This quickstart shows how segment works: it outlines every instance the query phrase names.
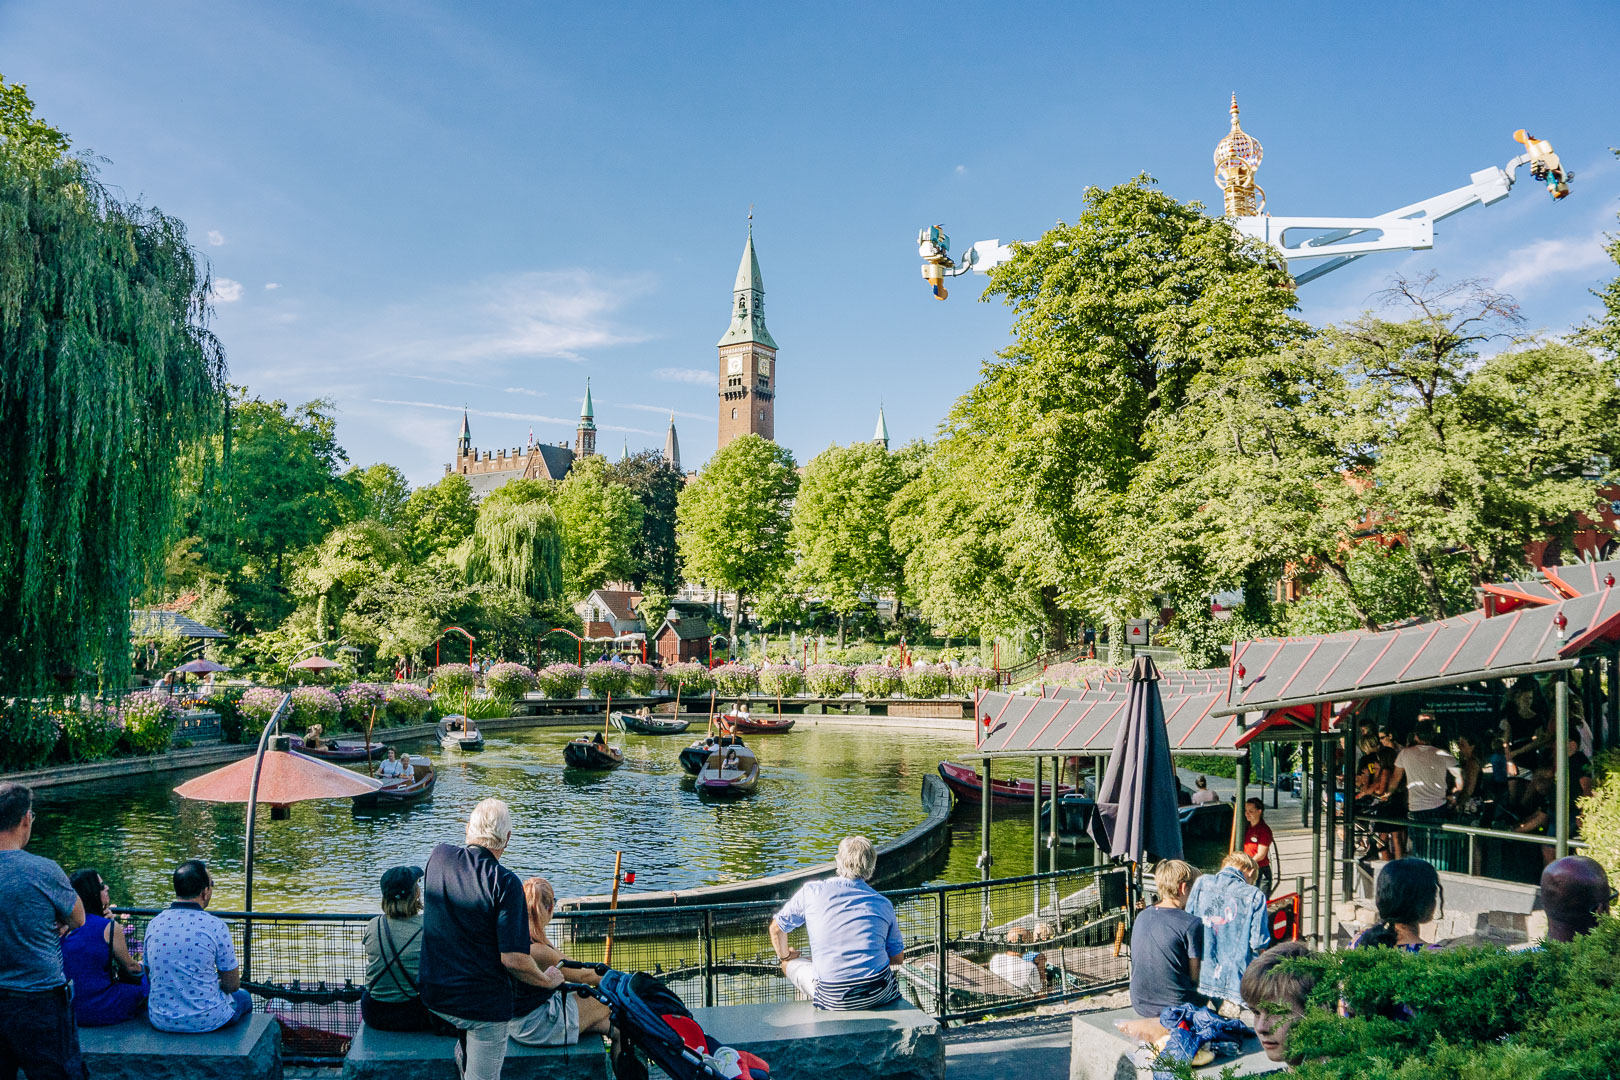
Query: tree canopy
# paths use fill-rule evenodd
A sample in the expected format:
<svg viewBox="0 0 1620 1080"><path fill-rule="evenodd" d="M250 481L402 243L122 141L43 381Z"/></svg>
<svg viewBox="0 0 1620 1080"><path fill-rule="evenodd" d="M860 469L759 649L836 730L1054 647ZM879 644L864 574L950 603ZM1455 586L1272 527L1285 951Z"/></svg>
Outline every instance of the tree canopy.
<svg viewBox="0 0 1620 1080"><path fill-rule="evenodd" d="M832 446L811 460L804 471L792 509L790 546L795 556L792 579L795 588L823 601L839 618L839 648L843 648L846 618L879 593L899 593L902 567L890 539L888 512L904 476L886 449L872 443Z"/></svg>
<svg viewBox="0 0 1620 1080"><path fill-rule="evenodd" d="M642 508L642 525L633 540L631 555L633 564L629 580L644 591L654 584L664 593L672 594L678 589L681 579L681 567L676 535L676 513L679 495L685 483L684 475L670 467L658 451L644 451L612 464L607 469L607 479L623 485L636 495Z"/></svg>
<svg viewBox="0 0 1620 1080"><path fill-rule="evenodd" d="M644 506L633 490L613 479L613 472L601 456L594 455L575 462L565 479L556 486L551 502L566 541L563 554L563 591L570 600L579 600L609 581L632 579L637 569L636 548L643 531Z"/></svg>

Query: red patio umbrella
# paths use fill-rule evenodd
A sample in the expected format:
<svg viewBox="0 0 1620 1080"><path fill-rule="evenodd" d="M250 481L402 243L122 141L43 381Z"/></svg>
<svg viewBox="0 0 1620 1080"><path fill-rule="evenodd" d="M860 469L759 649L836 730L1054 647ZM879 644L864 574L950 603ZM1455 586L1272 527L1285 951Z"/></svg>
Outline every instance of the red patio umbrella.
<svg viewBox="0 0 1620 1080"><path fill-rule="evenodd" d="M185 663L172 670L177 673L204 674L222 672L230 670L226 667L207 659L198 659Z"/></svg>
<svg viewBox="0 0 1620 1080"><path fill-rule="evenodd" d="M289 665L290 669L297 669L317 671L340 667L339 663L319 655L315 655Z"/></svg>

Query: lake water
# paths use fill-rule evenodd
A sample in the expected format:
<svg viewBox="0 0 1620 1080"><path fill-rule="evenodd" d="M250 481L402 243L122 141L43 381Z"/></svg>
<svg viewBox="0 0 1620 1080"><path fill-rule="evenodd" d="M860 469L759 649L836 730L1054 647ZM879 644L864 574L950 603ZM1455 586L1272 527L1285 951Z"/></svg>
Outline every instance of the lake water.
<svg viewBox="0 0 1620 1080"><path fill-rule="evenodd" d="M957 758L971 748L971 734L824 722L784 734L747 737L761 762L762 778L755 796L723 802L698 797L676 758L690 736L622 736L626 763L610 773L582 773L562 767L562 746L577 730L533 728L491 733L482 752L442 751L432 739L401 743L414 754L430 754L440 775L433 798L412 807L356 812L346 799L295 804L287 821L275 821L261 808L255 879L255 909L303 912L367 912L375 910L379 875L391 865L424 863L435 842L461 841L470 809L483 797L503 797L512 807L515 834L504 861L522 876L544 873L563 897L609 891L615 850L624 851L624 868L637 874L633 891L660 891L742 880L828 861L842 836L860 832L882 842L922 821L921 784L943 758ZM69 872L86 865L101 870L118 905L159 906L171 899L172 868L190 856L207 859L217 881L214 908L235 911L242 903L244 807L181 800L172 789L201 770L131 777L39 792L32 852L57 860ZM961 804L953 816L951 849L915 882L977 880L978 806ZM1030 810L999 809L992 833L996 877L1031 871ZM1060 849L1060 866L1091 864L1089 847Z"/></svg>

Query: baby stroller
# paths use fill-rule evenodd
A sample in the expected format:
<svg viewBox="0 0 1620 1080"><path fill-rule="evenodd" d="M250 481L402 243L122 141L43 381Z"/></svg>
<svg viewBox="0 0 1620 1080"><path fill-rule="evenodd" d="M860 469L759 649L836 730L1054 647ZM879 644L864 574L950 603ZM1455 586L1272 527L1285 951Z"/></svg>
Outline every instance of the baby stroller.
<svg viewBox="0 0 1620 1080"><path fill-rule="evenodd" d="M558 967L593 970L601 977L597 986L569 982L567 990L590 995L608 1006L618 1037L613 1043L612 1064L616 1080L649 1080L647 1065L636 1052L644 1054L672 1080L769 1080L769 1064L755 1055L725 1047L701 1029L682 1000L655 977L641 972L630 974L601 965L562 960Z"/></svg>

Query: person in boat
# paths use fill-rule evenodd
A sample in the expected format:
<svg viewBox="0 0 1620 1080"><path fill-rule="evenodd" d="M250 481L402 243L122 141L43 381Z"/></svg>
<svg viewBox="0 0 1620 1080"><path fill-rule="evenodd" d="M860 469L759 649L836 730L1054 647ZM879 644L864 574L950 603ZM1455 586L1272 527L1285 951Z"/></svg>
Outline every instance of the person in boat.
<svg viewBox="0 0 1620 1080"><path fill-rule="evenodd" d="M850 835L838 845L835 878L808 882L774 915L769 925L770 940L785 977L820 1010L862 1010L890 1003L901 996L894 970L903 960L903 942L893 904L867 883L876 868L876 851L869 838ZM803 925L809 937L811 957L808 961L789 942L789 934Z"/></svg>
<svg viewBox="0 0 1620 1080"><path fill-rule="evenodd" d="M582 1035L601 1035L610 1033L610 1013L608 1007L596 999L567 992L513 983L514 1015L508 1027L509 1036L514 1042L529 1046L575 1045ZM546 878L535 876L526 880L523 884L531 943L530 954L542 969L557 968L563 956L549 940L547 927L552 918L556 902L554 889ZM566 974L570 980L595 986L601 978L591 969L570 968Z"/></svg>
<svg viewBox="0 0 1620 1080"><path fill-rule="evenodd" d="M733 748L726 750L722 763L722 771L729 770L736 770L739 768L737 751Z"/></svg>
<svg viewBox="0 0 1620 1080"><path fill-rule="evenodd" d="M650 718L652 714L651 708L647 706L643 706L636 710L635 715L639 718L645 720Z"/></svg>
<svg viewBox="0 0 1620 1080"><path fill-rule="evenodd" d="M379 768L379 778L385 781L406 778L412 775L413 771L408 763L398 757L393 747L389 747L386 752L386 756Z"/></svg>
<svg viewBox="0 0 1620 1080"><path fill-rule="evenodd" d="M319 724L314 724L309 726L303 738L304 748L308 750L321 750L326 748L322 737L323 727Z"/></svg>
<svg viewBox="0 0 1620 1080"><path fill-rule="evenodd" d="M592 745L600 749L606 749L606 740L604 734L599 731L593 734L590 741Z"/></svg>

